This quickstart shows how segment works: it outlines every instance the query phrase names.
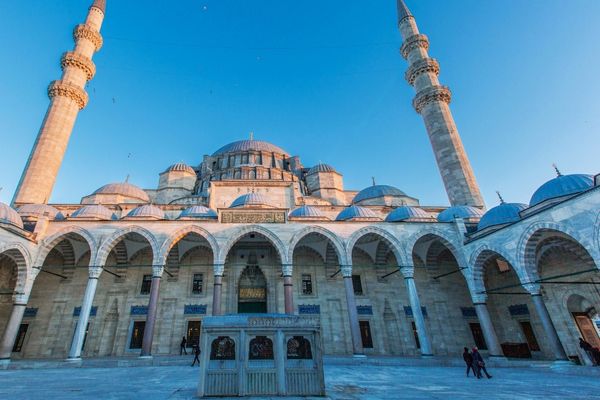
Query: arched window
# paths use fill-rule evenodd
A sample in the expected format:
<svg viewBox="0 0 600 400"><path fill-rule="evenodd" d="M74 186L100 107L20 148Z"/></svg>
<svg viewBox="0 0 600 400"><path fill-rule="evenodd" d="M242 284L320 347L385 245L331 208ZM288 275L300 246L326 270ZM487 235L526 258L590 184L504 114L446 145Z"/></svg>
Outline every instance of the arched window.
<svg viewBox="0 0 600 400"><path fill-rule="evenodd" d="M302 336L295 336L287 341L287 359L312 359L311 345L309 340Z"/></svg>
<svg viewBox="0 0 600 400"><path fill-rule="evenodd" d="M226 336L220 336L216 339L212 341L211 348L210 360L235 360L235 342L230 337Z"/></svg>
<svg viewBox="0 0 600 400"><path fill-rule="evenodd" d="M272 340L264 336L257 336L251 340L249 346L249 360L274 360L273 344Z"/></svg>

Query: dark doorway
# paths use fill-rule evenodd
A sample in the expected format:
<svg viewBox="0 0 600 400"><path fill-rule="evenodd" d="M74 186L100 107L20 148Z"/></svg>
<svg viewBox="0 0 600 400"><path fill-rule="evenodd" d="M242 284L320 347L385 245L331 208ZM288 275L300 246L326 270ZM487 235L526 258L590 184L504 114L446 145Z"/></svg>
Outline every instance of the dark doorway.
<svg viewBox="0 0 600 400"><path fill-rule="evenodd" d="M369 321L359 321L362 342L363 348L373 348L373 342L371 334L370 325Z"/></svg>
<svg viewBox="0 0 600 400"><path fill-rule="evenodd" d="M528 321L520 321L520 324L528 345L530 351L540 351L540 348L533 329L531 323Z"/></svg>
<svg viewBox="0 0 600 400"><path fill-rule="evenodd" d="M239 281L238 313L267 313L267 284L265 276L258 265L248 265L243 271Z"/></svg>
<svg viewBox="0 0 600 400"><path fill-rule="evenodd" d="M13 347L12 352L21 352L23 346L27 331L28 327L28 324L21 324L19 328L15 342Z"/></svg>
<svg viewBox="0 0 600 400"><path fill-rule="evenodd" d="M141 349L142 347L144 332L145 325L145 321L134 321L129 349Z"/></svg>
<svg viewBox="0 0 600 400"><path fill-rule="evenodd" d="M411 325L412 329L414 338L415 338L415 341L417 349L420 349L420 343L418 335L418 332L416 327L416 323L413 321L412 320Z"/></svg>
<svg viewBox="0 0 600 400"><path fill-rule="evenodd" d="M199 347L200 333L201 325L201 321L188 321L187 332L187 347L191 347L194 345L198 345Z"/></svg>
<svg viewBox="0 0 600 400"><path fill-rule="evenodd" d="M488 349L485 340L481 327L479 323L469 323L469 324L474 341L476 347L481 350L486 350Z"/></svg>

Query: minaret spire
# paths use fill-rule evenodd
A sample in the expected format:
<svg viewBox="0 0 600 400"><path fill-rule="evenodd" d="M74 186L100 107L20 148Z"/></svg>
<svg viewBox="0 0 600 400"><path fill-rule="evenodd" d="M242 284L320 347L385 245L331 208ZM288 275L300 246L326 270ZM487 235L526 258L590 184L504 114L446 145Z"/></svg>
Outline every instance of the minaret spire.
<svg viewBox="0 0 600 400"><path fill-rule="evenodd" d="M50 83L48 90L48 95L50 99L50 104L13 198L12 204L16 205L36 203L41 204L48 202L59 170L79 111L84 109L88 101L88 95L84 89L87 82L92 79L96 71L96 67L92 61L92 55L101 48L103 41L100 32L106 9L106 0L94 0L89 9L85 23L76 26L73 32L75 47L73 51L65 52L60 60L63 71L61 79Z"/></svg>
<svg viewBox="0 0 600 400"><path fill-rule="evenodd" d="M403 44L400 50L401 54L409 62L409 67L405 75L406 80L416 89L416 95L413 101L414 109L422 115L445 187L447 194L452 205L468 205L482 208L485 206L478 186L449 107L451 96L450 89L440 84L438 78L440 69L439 63L428 55L429 41L427 37L419 32L415 19L403 0L397 0L399 28L403 39Z"/></svg>

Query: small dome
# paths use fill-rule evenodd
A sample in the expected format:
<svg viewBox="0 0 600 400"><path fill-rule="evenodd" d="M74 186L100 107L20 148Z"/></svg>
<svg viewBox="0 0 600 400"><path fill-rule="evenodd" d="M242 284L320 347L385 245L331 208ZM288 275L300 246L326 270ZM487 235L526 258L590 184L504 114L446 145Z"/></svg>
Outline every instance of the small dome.
<svg viewBox="0 0 600 400"><path fill-rule="evenodd" d="M364 189L357 193L353 200L353 203L357 203L364 200L381 197L388 196L407 196L404 192L392 186L386 185L374 185Z"/></svg>
<svg viewBox="0 0 600 400"><path fill-rule="evenodd" d="M230 207L232 208L241 207L263 206L267 206L272 207L268 202L266 198L262 194L256 193L249 193L244 195L243 195L234 200Z"/></svg>
<svg viewBox="0 0 600 400"><path fill-rule="evenodd" d="M194 169L190 166L184 163L177 163L172 165L163 172L163 173L174 172L186 172L195 175L196 173Z"/></svg>
<svg viewBox="0 0 600 400"><path fill-rule="evenodd" d="M526 204L516 203L503 203L489 210L482 216L480 221L478 224L478 230L481 230L491 226L500 225L519 221L521 218L519 212L528 207Z"/></svg>
<svg viewBox="0 0 600 400"><path fill-rule="evenodd" d="M288 154L286 151L277 146L265 141L253 140L242 140L233 142L226 145L217 150L212 156L217 156L222 154L234 152L242 152L254 150L255 151L262 151L283 154Z"/></svg>
<svg viewBox="0 0 600 400"><path fill-rule="evenodd" d="M595 186L593 176L584 174L572 174L570 175L561 175L545 183L536 190L530 201L530 206L534 206L547 200L574 194L582 192Z"/></svg>
<svg viewBox="0 0 600 400"><path fill-rule="evenodd" d="M51 220L62 220L66 217L56 208L46 204L27 204L22 206L18 209L18 213L23 217L35 218L46 217Z"/></svg>
<svg viewBox="0 0 600 400"><path fill-rule="evenodd" d="M182 211L177 219L186 218L217 218L217 213L213 210L209 208L200 205L196 205L188 208Z"/></svg>
<svg viewBox="0 0 600 400"><path fill-rule="evenodd" d="M439 214L437 218L439 222L453 222L455 217L465 219L478 219L482 217L483 213L481 209L475 207L469 206L453 206L443 211Z"/></svg>
<svg viewBox="0 0 600 400"><path fill-rule="evenodd" d="M432 219L433 217L431 214L419 207L411 206L402 206L395 209L389 213L385 220L387 222L399 222L409 220L415 220Z"/></svg>
<svg viewBox="0 0 600 400"><path fill-rule="evenodd" d="M326 217L318 208L306 205L293 209L289 214L289 218L321 218Z"/></svg>
<svg viewBox="0 0 600 400"><path fill-rule="evenodd" d="M337 171L330 165L322 163L319 163L313 167L308 171L307 175L310 175L316 173L325 173L332 172L337 173Z"/></svg>
<svg viewBox="0 0 600 400"><path fill-rule="evenodd" d="M19 213L8 205L0 202L0 222L12 225L22 229L24 228L23 222Z"/></svg>
<svg viewBox="0 0 600 400"><path fill-rule="evenodd" d="M380 219L375 212L365 207L353 205L346 208L340 212L336 218L336 221L344 221L356 219Z"/></svg>
<svg viewBox="0 0 600 400"><path fill-rule="evenodd" d="M147 204L135 208L128 213L126 218L142 218L161 219L165 219L165 215L162 209L158 207L151 204Z"/></svg>
<svg viewBox="0 0 600 400"><path fill-rule="evenodd" d="M105 185L98 189L92 194L97 195L97 194L112 195L119 195L136 199L140 200L140 202L149 202L150 200L148 195L145 191L138 187L127 182L120 183L113 183Z"/></svg>
<svg viewBox="0 0 600 400"><path fill-rule="evenodd" d="M72 214L71 213L71 218L91 219L102 220L116 220L117 218L113 212L107 208L101 205L87 205L80 208Z"/></svg>

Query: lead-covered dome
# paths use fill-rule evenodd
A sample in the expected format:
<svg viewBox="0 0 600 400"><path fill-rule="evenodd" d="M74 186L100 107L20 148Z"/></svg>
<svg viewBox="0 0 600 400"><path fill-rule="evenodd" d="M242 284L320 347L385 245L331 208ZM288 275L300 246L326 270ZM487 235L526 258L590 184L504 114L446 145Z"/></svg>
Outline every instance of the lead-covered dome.
<svg viewBox="0 0 600 400"><path fill-rule="evenodd" d="M165 219L165 215L163 210L157 206L150 204L137 207L132 210L127 214L126 218L154 219Z"/></svg>
<svg viewBox="0 0 600 400"><path fill-rule="evenodd" d="M149 202L150 200L148 195L145 191L138 187L134 185L127 182L120 183L113 183L105 185L95 191L92 195L119 195L121 196L139 200L141 202Z"/></svg>
<svg viewBox="0 0 600 400"><path fill-rule="evenodd" d="M483 211L478 208L470 206L453 206L443 211L439 214L437 218L439 222L452 222L455 218L459 218L467 220L471 220L480 219L483 215Z"/></svg>
<svg viewBox="0 0 600 400"><path fill-rule="evenodd" d="M0 202L0 222L12 225L22 229L24 228L23 222L19 213L8 205Z"/></svg>
<svg viewBox="0 0 600 400"><path fill-rule="evenodd" d="M480 219L477 229L482 230L491 226L496 226L519 221L521 219L520 212L528 207L526 204L516 203L503 203L487 211Z"/></svg>
<svg viewBox="0 0 600 400"><path fill-rule="evenodd" d="M194 169L190 166L184 163L176 163L167 168L163 173L174 172L184 172L195 175L196 173Z"/></svg>
<svg viewBox="0 0 600 400"><path fill-rule="evenodd" d="M334 172L332 173L337 173L337 171L331 165L322 163L320 163L310 168L310 169L307 174L308 175L314 174L317 173L329 173Z"/></svg>
<svg viewBox="0 0 600 400"><path fill-rule="evenodd" d="M375 212L365 207L353 205L346 208L340 212L336 218L336 221L361 220L380 220L380 219Z"/></svg>
<svg viewBox="0 0 600 400"><path fill-rule="evenodd" d="M256 151L260 151L276 153L283 154L289 154L285 150L271 143L265 141L255 140L240 140L228 144L222 147L215 152L212 156L217 156L222 154L234 152Z"/></svg>
<svg viewBox="0 0 600 400"><path fill-rule="evenodd" d="M593 176L585 174L571 174L569 175L561 175L545 183L536 190L530 201L530 206L534 206L548 200L565 196L579 193L594 187L594 181Z"/></svg>
<svg viewBox="0 0 600 400"><path fill-rule="evenodd" d="M71 218L80 219L106 220L116 220L117 218L113 212L109 209L101 205L87 205L80 208L71 214Z"/></svg>
<svg viewBox="0 0 600 400"><path fill-rule="evenodd" d="M51 220L63 220L65 217L59 210L52 206L45 204L27 204L22 206L17 210L20 215L25 218L39 219L41 217L45 217Z"/></svg>
<svg viewBox="0 0 600 400"><path fill-rule="evenodd" d="M357 203L364 200L381 197L388 196L407 196L404 192L399 189L392 186L386 185L374 185L364 189L357 193L353 200L353 203Z"/></svg>
<svg viewBox="0 0 600 400"><path fill-rule="evenodd" d="M417 221L428 220L434 219L432 215L419 207L413 206L402 206L395 209L389 213L385 220L387 222Z"/></svg>
<svg viewBox="0 0 600 400"><path fill-rule="evenodd" d="M195 205L185 209L179 215L178 219L193 219L197 218L202 219L206 219L208 218L213 219L218 217L217 213L213 210L204 206L199 205Z"/></svg>
<svg viewBox="0 0 600 400"><path fill-rule="evenodd" d="M305 205L292 210L289 214L289 218L295 218L314 219L325 218L325 215L317 208L309 205Z"/></svg>
<svg viewBox="0 0 600 400"><path fill-rule="evenodd" d="M237 198L233 201L230 207L232 208L241 207L273 207L269 203L266 197L261 194L257 193L248 193Z"/></svg>

